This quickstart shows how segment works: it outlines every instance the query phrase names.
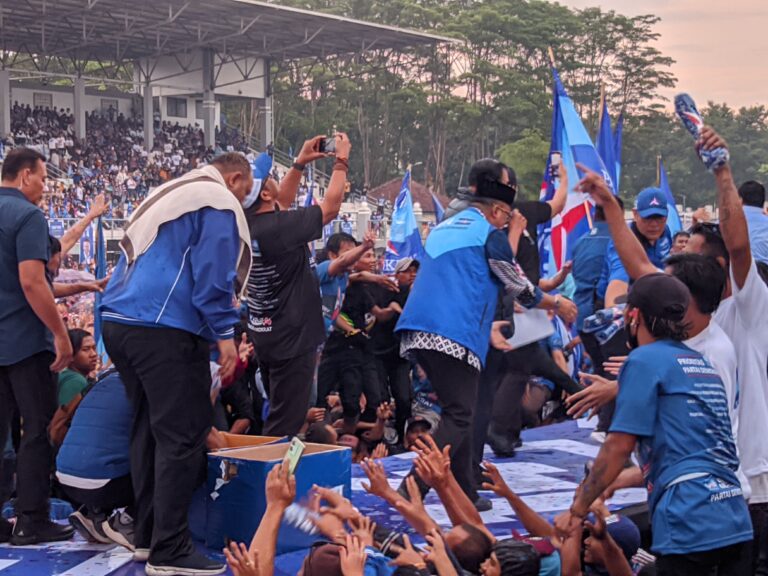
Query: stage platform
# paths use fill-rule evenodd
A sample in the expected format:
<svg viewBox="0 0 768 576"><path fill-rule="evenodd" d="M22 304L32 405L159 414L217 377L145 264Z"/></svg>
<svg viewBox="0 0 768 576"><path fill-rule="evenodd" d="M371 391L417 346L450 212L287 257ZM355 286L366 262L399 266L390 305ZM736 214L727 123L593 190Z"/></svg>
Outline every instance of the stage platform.
<svg viewBox="0 0 768 576"><path fill-rule="evenodd" d="M509 485L533 508L548 518L569 507L575 490L584 473L584 464L598 453L599 445L590 439L591 426L581 421L570 422L529 430L523 433L523 445L514 459L497 459L488 449L486 457L498 466ZM88 544L79 539L71 542L42 546L17 548L6 545L0 546L0 576L144 576L144 564L132 562L130 552L118 547ZM354 504L364 513L380 524L399 529L407 529L401 516L380 500L365 493L361 485L365 475L354 465L352 484ZM481 515L492 532L500 537L507 537L512 529L522 528L507 502L491 493L482 493L493 501L493 509ZM413 455L407 454L388 458L383 461L393 486L397 487L410 468ZM275 574L281 576L296 576L306 552L301 551L277 557ZM643 502L647 499L644 488L619 491L611 503L611 508L618 509ZM449 527L448 518L435 494L429 494L424 503L433 518L443 526ZM223 558L220 551L211 551L211 555Z"/></svg>

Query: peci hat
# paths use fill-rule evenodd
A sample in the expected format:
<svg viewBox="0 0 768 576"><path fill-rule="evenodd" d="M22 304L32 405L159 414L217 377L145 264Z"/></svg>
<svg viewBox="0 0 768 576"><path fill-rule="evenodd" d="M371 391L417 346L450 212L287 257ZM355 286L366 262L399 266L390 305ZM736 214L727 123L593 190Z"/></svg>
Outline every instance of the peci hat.
<svg viewBox="0 0 768 576"><path fill-rule="evenodd" d="M414 266L418 269L420 265L419 261L413 258L409 257L405 257L397 261L397 262L394 268L394 272L395 274L404 272L413 266Z"/></svg>
<svg viewBox="0 0 768 576"><path fill-rule="evenodd" d="M627 302L630 306L638 308L646 319L651 318L676 322L683 321L691 298L689 290L686 285L676 278L665 273L655 273L643 276L634 282L627 297Z"/></svg>
<svg viewBox="0 0 768 576"><path fill-rule="evenodd" d="M659 188L649 187L641 191L636 200L635 207L638 213L641 218L650 218L656 216L668 217L668 203L664 193Z"/></svg>
<svg viewBox="0 0 768 576"><path fill-rule="evenodd" d="M474 163L470 169L468 177L469 185L475 187L474 198L479 199L494 200L506 203L511 207L514 202L517 191L517 183L515 171L497 160L490 158L484 158ZM508 175L509 182L505 185L500 181L504 172Z"/></svg>

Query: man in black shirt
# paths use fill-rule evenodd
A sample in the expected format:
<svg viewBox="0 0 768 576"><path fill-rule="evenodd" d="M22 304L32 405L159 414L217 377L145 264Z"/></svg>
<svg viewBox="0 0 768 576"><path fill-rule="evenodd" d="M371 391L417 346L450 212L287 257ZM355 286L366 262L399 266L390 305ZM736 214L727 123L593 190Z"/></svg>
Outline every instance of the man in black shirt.
<svg viewBox="0 0 768 576"><path fill-rule="evenodd" d="M398 436L398 442L402 444L406 423L411 416L411 406L413 394L410 378L410 363L400 356L400 340L394 332L397 323L419 269L419 262L412 258L403 258L395 265L395 276L400 292L393 292L382 287L373 287L376 291L374 298L378 309L377 322L371 332L372 344L371 348L376 360L380 386L385 398L393 398L395 402L395 426Z"/></svg>
<svg viewBox="0 0 768 576"><path fill-rule="evenodd" d="M336 150L332 176L323 200L316 206L289 210L296 196L305 165L328 155L320 151L321 135L305 142L295 162L279 186L269 177L245 202L252 240L253 262L248 287L249 330L254 343L264 383L270 402L269 414L262 430L265 435L296 435L302 426L310 400L317 349L325 338L318 281L311 267L308 243L322 237L322 228L337 216L342 202L348 167L350 144L347 135L335 134Z"/></svg>

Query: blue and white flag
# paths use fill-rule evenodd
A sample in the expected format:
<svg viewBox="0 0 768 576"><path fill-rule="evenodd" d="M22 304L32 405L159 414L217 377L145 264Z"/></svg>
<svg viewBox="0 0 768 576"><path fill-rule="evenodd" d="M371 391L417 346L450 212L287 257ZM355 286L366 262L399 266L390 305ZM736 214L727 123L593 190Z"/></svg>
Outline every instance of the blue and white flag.
<svg viewBox="0 0 768 576"><path fill-rule="evenodd" d="M444 209L440 201L436 195L432 191L431 194L434 206L435 216L435 224L439 224L444 218Z"/></svg>
<svg viewBox="0 0 768 576"><path fill-rule="evenodd" d="M407 257L421 259L424 254L424 250L418 224L415 218L410 187L411 175L410 168L405 173L399 194L396 199L392 215L392 221L387 242L383 267L383 273L390 274L394 273L394 268L398 260Z"/></svg>
<svg viewBox="0 0 768 576"><path fill-rule="evenodd" d="M659 156L658 160L659 182L659 187L664 194L667 201L668 210L667 225L672 235L682 230L683 229L682 222L678 213L676 203L669 184L665 169L663 164L663 160Z"/></svg>
<svg viewBox="0 0 768 576"><path fill-rule="evenodd" d="M614 192L616 192L618 179L617 172L618 165L615 158L615 140L612 132L611 121L607 104L607 98L602 98L602 107L596 145L598 153L604 164L614 186Z"/></svg>
<svg viewBox="0 0 768 576"><path fill-rule="evenodd" d="M597 152L581 119L560 80L557 70L553 66L553 116L550 152L559 151L562 155L562 161L569 175L569 189L565 208L562 213L556 216L549 222L539 226L539 247L542 276L547 277L553 274L572 258L572 249L578 239L590 230L593 207L587 194L581 193L574 190L582 175L576 168L577 162L602 175L613 191L613 183L611 176ZM558 182L551 177L550 160L548 160L540 197L541 201L548 201L554 196Z"/></svg>

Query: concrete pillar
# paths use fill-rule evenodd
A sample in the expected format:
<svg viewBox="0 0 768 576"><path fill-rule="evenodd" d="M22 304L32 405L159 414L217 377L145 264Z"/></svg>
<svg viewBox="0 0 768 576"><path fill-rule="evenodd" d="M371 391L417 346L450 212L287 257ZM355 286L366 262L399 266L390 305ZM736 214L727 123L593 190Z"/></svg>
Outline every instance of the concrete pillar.
<svg viewBox="0 0 768 576"><path fill-rule="evenodd" d="M215 147L215 141L216 114L215 105L215 95L214 56L213 50L209 49L205 49L202 54L203 68L202 78L203 80L203 100L202 105L203 109L204 133L205 145L209 147Z"/></svg>
<svg viewBox="0 0 768 576"><path fill-rule="evenodd" d="M10 116L11 106L10 81L10 72L6 70L0 70L0 137L5 137L11 132L11 120Z"/></svg>
<svg viewBox="0 0 768 576"><path fill-rule="evenodd" d="M85 80L82 78L76 78L74 82L74 117L75 137L79 140L84 140L86 135L86 120L85 97Z"/></svg>
<svg viewBox="0 0 768 576"><path fill-rule="evenodd" d="M143 95L143 118L144 140L144 145L147 152L151 152L154 146L154 116L153 93L153 89L151 84L148 82L144 84Z"/></svg>
<svg viewBox="0 0 768 576"><path fill-rule="evenodd" d="M274 143L274 114L273 99L271 83L271 75L270 71L271 63L269 59L264 59L263 65L264 75L264 97L262 111L262 121L260 127L260 133L259 135L261 148L265 149L270 143Z"/></svg>
<svg viewBox="0 0 768 576"><path fill-rule="evenodd" d="M369 228L371 216L371 211L365 198L363 201L357 203L357 240L362 241L365 234Z"/></svg>

